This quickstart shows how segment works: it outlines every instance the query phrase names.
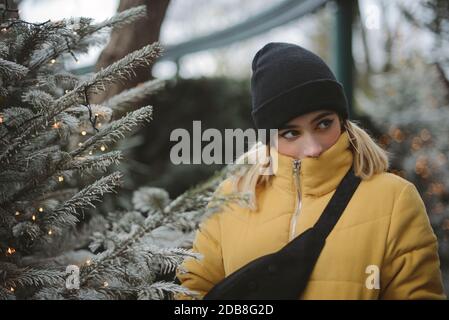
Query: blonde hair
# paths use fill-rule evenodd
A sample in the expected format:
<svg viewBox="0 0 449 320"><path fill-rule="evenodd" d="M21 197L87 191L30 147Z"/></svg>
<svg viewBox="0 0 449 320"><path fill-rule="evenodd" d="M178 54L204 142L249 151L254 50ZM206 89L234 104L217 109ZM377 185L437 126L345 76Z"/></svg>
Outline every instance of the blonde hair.
<svg viewBox="0 0 449 320"><path fill-rule="evenodd" d="M377 144L370 135L353 121L345 119L342 123L342 129L347 131L351 147L350 148L354 155L353 160L355 175L363 179L370 179L373 175L388 171L389 165L389 153ZM233 192L237 192L247 194L249 201L246 205L252 210L257 210L256 193L257 186L266 186L274 175L260 175L263 164L258 162L245 167L243 170L235 171L231 176L232 188ZM269 148L260 142L253 145L250 150L243 154L236 160L236 164L243 164L257 153L263 152L269 155Z"/></svg>

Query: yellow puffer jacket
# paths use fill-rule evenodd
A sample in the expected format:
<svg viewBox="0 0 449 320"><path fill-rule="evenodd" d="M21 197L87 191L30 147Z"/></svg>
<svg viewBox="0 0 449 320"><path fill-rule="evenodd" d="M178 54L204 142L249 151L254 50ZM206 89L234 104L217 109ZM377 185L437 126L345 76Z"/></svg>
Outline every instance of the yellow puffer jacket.
<svg viewBox="0 0 449 320"><path fill-rule="evenodd" d="M390 173L381 173L361 182L338 222L328 237L325 246L318 259L307 286L300 299L445 299L441 277L437 240L430 225L424 204L415 186L403 178ZM186 258L176 274L182 285L199 293L200 298L222 279L258 257L272 253L282 248L293 238L314 225L353 161L348 135L345 131L333 146L321 154L319 158L304 158L295 172L293 158L278 153L278 168L268 187L257 187L258 211L251 211L233 202L201 223L194 240L193 250L202 254L203 260ZM225 180L220 191L224 194L231 192L231 180ZM183 295L176 295L175 299L189 299Z"/></svg>

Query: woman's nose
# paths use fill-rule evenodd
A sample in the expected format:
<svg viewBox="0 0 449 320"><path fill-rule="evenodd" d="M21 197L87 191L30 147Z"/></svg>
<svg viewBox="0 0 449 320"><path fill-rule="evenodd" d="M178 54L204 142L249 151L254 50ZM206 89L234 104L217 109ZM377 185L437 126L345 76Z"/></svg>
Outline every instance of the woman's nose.
<svg viewBox="0 0 449 320"><path fill-rule="evenodd" d="M310 157L314 158L319 157L319 156L322 152L323 148L322 147L319 143L315 142L311 142L307 143L304 149L303 156L306 157Z"/></svg>

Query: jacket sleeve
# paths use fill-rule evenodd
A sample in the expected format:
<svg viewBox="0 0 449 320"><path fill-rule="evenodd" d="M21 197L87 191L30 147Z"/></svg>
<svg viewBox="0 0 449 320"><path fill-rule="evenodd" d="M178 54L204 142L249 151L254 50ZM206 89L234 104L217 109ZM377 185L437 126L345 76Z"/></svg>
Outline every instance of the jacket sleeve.
<svg viewBox="0 0 449 320"><path fill-rule="evenodd" d="M200 224L194 239L192 251L201 254L201 259L186 258L176 272L176 277L178 278L181 285L200 294L197 298L201 298L217 283L222 280L225 276L222 254L220 216L223 212L220 211L213 214ZM220 187L218 192L224 195L230 192L231 184L229 180L225 180ZM193 298L183 294L175 294L175 300L189 300Z"/></svg>
<svg viewBox="0 0 449 320"><path fill-rule="evenodd" d="M383 265L380 272L381 288L380 299L445 299L441 275L437 239L433 231L423 202L414 184L408 183L402 190L393 208L387 240L386 251Z"/></svg>

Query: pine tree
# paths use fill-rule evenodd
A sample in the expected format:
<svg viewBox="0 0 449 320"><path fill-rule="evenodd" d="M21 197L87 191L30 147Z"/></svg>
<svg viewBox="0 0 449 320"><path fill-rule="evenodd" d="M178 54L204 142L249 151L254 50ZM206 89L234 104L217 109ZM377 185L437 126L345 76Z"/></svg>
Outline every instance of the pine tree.
<svg viewBox="0 0 449 320"><path fill-rule="evenodd" d="M60 298L69 299L75 298L90 299L173 299L177 293L197 298L197 293L175 283L175 272L186 257L201 259L200 255L190 250L195 233L200 223L231 201L246 200L246 197L237 194L221 195L217 192L221 182L231 171L225 168L203 183L190 189L174 200L170 200L167 192L159 188L143 187L134 192L133 199L134 210L127 212L112 212L105 219L109 226L106 231L94 233L90 247L93 252L101 251L83 263L80 270L80 290L69 290L52 288L41 290L37 298L54 299Z"/></svg>
<svg viewBox="0 0 449 320"><path fill-rule="evenodd" d="M109 83L129 77L135 67L149 65L160 55L162 49L158 42L140 49L107 68L85 79L81 79L63 70L61 61L65 53L75 56L86 51L90 46L103 40L97 33L107 28L123 26L143 16L145 8L139 7L121 13L105 22L97 24L86 18L72 19L34 24L19 20L2 21L0 45L0 164L2 169L0 173L0 269L1 275L0 298L30 297L38 288L62 284L65 276L51 259L70 247L69 235L83 217L83 211L101 199L103 194L113 192L120 184L121 174L116 172L103 177L79 190L77 185L70 187L70 180L75 174L103 170L121 159L121 153L114 151L103 153L105 146L117 140L136 127L151 120L152 106L144 107L108 124L112 110L105 106L89 105L88 96L102 90ZM80 133L87 138L72 148L73 137Z"/></svg>
<svg viewBox="0 0 449 320"><path fill-rule="evenodd" d="M120 13L105 22L94 24L91 19L81 18L35 24L19 20L1 21L0 41L0 299L159 299L172 298L177 292L195 297L194 293L174 283L174 271L186 257L201 258L190 250L194 234L200 222L230 200L243 198L237 195L221 196L215 192L228 172L226 168L204 183L193 188L172 201L163 189L144 187L135 192L132 200L135 210L128 212L118 210L103 217L92 210L105 193L115 192L121 181L121 174L115 171L91 183L85 183L85 176L94 177L122 160L121 151L109 151L115 142L152 118L152 106L139 108L114 121L110 119L135 107L135 102L155 92L164 85L162 81L153 80L119 94L100 105L89 104L89 96L105 90L109 84L130 78L135 67L149 66L164 51L158 42L154 43L134 52L95 74L80 78L64 70L62 60L66 55L75 58L92 46L105 40L97 35L110 27L118 28L141 18L147 11L143 5Z"/></svg>

